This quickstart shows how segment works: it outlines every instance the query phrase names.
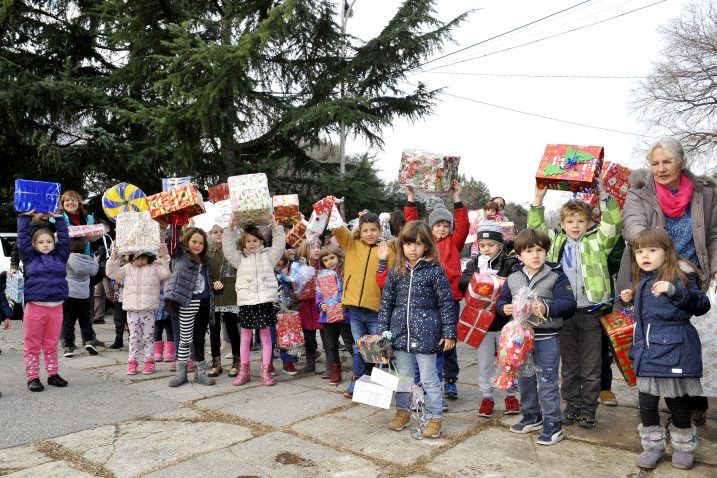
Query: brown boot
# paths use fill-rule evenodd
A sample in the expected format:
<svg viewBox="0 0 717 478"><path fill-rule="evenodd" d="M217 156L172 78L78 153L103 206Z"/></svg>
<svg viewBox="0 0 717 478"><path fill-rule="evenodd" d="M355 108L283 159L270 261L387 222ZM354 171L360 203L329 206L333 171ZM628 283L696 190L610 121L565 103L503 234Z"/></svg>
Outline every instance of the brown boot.
<svg viewBox="0 0 717 478"><path fill-rule="evenodd" d="M315 363L316 359L316 354L307 354L306 357L306 363L299 371L300 374L314 373L316 369Z"/></svg>
<svg viewBox="0 0 717 478"><path fill-rule="evenodd" d="M220 357L216 357L212 359L211 365L208 371L207 372L207 376L212 377L216 377L222 374L223 370L221 365L221 361Z"/></svg>
<svg viewBox="0 0 717 478"><path fill-rule="evenodd" d="M408 410L398 409L394 418L389 422L388 427L391 430L397 431L401 431L409 424L410 420L410 414Z"/></svg>
<svg viewBox="0 0 717 478"><path fill-rule="evenodd" d="M422 436L426 438L439 438L441 431L441 419L434 419L429 420L425 428L422 433Z"/></svg>
<svg viewBox="0 0 717 478"><path fill-rule="evenodd" d="M239 357L233 357L232 360L232 365L229 372L228 373L228 377L232 378L238 376L238 369Z"/></svg>
<svg viewBox="0 0 717 478"><path fill-rule="evenodd" d="M340 383L342 379L341 372L341 363L336 364L331 364L329 369L327 366L327 370L330 370L329 385L336 386Z"/></svg>

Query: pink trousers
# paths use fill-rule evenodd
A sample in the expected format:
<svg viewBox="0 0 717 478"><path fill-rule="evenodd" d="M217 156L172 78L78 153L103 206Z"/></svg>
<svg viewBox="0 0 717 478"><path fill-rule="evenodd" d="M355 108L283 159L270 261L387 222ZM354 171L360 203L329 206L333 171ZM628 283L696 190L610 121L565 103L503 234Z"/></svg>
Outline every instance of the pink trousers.
<svg viewBox="0 0 717 478"><path fill-rule="evenodd" d="M24 334L24 356L26 377L28 381L39 377L40 355L44 351L45 366L48 376L58 374L58 345L63 319L63 304L51 307L41 306L30 302L26 305L23 322Z"/></svg>

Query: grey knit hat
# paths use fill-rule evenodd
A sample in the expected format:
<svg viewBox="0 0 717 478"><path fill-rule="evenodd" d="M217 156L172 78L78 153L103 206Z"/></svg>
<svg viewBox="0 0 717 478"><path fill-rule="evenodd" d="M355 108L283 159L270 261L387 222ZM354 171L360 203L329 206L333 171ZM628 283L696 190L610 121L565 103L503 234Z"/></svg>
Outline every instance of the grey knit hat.
<svg viewBox="0 0 717 478"><path fill-rule="evenodd" d="M432 229L435 224L440 221L445 221L449 222L450 226L450 232L452 235L454 226L453 221L453 214L445 208L443 204L438 203L430 214L428 222L429 222L429 227Z"/></svg>
<svg viewBox="0 0 717 478"><path fill-rule="evenodd" d="M502 232L502 228L497 222L485 220L480 223L479 228L477 232L477 240L487 239L492 240L501 244L505 243L504 242L504 238Z"/></svg>

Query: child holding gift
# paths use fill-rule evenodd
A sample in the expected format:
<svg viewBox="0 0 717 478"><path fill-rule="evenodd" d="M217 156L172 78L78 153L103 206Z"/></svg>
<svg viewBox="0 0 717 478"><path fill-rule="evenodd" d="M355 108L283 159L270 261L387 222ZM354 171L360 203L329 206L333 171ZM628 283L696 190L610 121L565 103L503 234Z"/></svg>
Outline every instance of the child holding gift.
<svg viewBox="0 0 717 478"><path fill-rule="evenodd" d="M459 282L459 287L465 295L474 273L481 271L479 265L485 263L489 271L499 277L508 277L518 263L518 259L514 256L508 256L504 248L504 240L500 224L490 221L484 221L477 232L477 236L480 255L468 262ZM478 416L489 417L493 415L494 402L492 380L495 375L495 357L500 338L502 328L507 323L506 319L496 317L490 327L478 349L478 384L483 396L479 409ZM515 395L515 389L506 390L505 407L505 415L518 414L520 410L520 404Z"/></svg>
<svg viewBox="0 0 717 478"><path fill-rule="evenodd" d="M519 377L518 386L522 401L521 410L523 417L520 422L512 426L510 430L516 433L526 433L543 429L536 443L543 445L553 445L564 438L561 426L560 401L558 382L558 371L560 367L560 342L558 336L564 320L572 316L576 306L576 300L571 290L570 282L563 272L560 265L547 263L547 252L550 247L550 238L545 234L534 229L525 229L516 236L514 245L516 253L522 263L522 267L509 275L496 304L496 316L505 319L511 316L513 311L512 299L522 287L528 287L536 293L538 299L534 304L529 321L533 326L535 334L535 341L532 353L535 364L539 369L535 376Z"/></svg>
<svg viewBox="0 0 717 478"><path fill-rule="evenodd" d="M70 241L67 224L63 221L56 221L57 243L50 229L40 228L30 235L30 221L34 211L19 214L17 221L18 227L18 252L24 266L25 280L24 294L26 305L24 313L24 356L27 385L30 391L37 392L45 390L39 378L39 367L40 353L44 352L45 364L48 375L48 384L60 387L66 387L68 383L58 375L58 344L63 318L62 304L68 295L68 284L66 278L66 266L70 253ZM63 217L54 213L42 216L58 218Z"/></svg>
<svg viewBox="0 0 717 478"><path fill-rule="evenodd" d="M352 380L344 394L345 398L352 398L355 382L367 372L365 364L359 352L355 342L364 335L374 335L377 329L378 312L380 308L381 290L375 279L379 267L378 246L382 231L379 218L376 214L368 212L360 216L356 229L352 232L345 226L334 228L332 232L345 254L344 278L342 304L347 308L354 341L353 351L354 373ZM388 248L387 255L387 266L392 267L394 260L394 253L393 248Z"/></svg>
<svg viewBox="0 0 717 478"><path fill-rule="evenodd" d="M567 404L561 421L568 426L575 423L584 428L593 428L596 423L596 411L600 393L602 328L599 323L600 308L596 309L592 306L611 297L611 278L608 267L608 257L621 235L622 218L616 198L606 195L601 181L599 188L601 216L599 225L593 225L591 208L587 203L577 200L569 200L560 208L560 223L562 230L557 236L547 228L544 219L543 200L547 190L536 185L534 200L528 215L528 227L536 228L554 237L548 256L549 261L560 263L570 282L577 304L577 309L573 320L565 324L560 333L562 369L561 395Z"/></svg>
<svg viewBox="0 0 717 478"><path fill-rule="evenodd" d="M290 309L293 303L293 288L294 278L291 277L289 256L294 257L294 253L293 249L288 249L274 267L275 274L278 285L277 291L278 295L278 301L275 307L277 314ZM279 356L282 362L282 371L288 375L293 376L298 374L298 369L296 369L294 362L296 358L284 350L279 348ZM277 324L271 325L272 347L273 345L272 358L277 346Z"/></svg>
<svg viewBox="0 0 717 478"><path fill-rule="evenodd" d="M341 309L341 285L344 261L344 253L337 245L329 244L322 248L320 253L321 269L317 278L316 304L321 313L319 321L324 327L326 342L327 362L330 372L329 385L336 386L341 382L341 363L339 353L339 336L347 348L353 348L354 342L348 317ZM337 297L331 297L335 309L332 314L340 314L340 320L333 316L329 318L329 304L325 301L329 298L322 293L327 287L323 286L325 280L329 283L328 288L335 284Z"/></svg>
<svg viewBox="0 0 717 478"><path fill-rule="evenodd" d="M681 469L692 469L697 442L696 427L691 423L690 396L701 396L703 392L700 380L703 370L700 339L697 331L690 321L691 317L703 315L710 310L710 302L697 284L697 273L691 263L679 257L671 237L664 230L648 228L640 232L632 243L632 288L621 291L621 299L626 302L634 300L634 315L636 322L631 356L637 381L641 422L638 428L643 450L636 460L637 467L653 469L665 453L665 429L660 423L658 404L662 395L671 413L670 436L672 447L672 466Z"/></svg>
<svg viewBox="0 0 717 478"><path fill-rule="evenodd" d="M451 183L451 196L453 203L453 215L442 204L438 204L430 214L428 219L429 227L437 244L440 255L440 262L444 269L450 283L455 303L456 322L458 318L459 310L458 304L464 297L458 285L462 272L460 256L469 232L469 225L468 211L461 201L460 196L462 188L458 181L454 180ZM438 353L439 366L439 374L445 381L445 398L456 399L458 395L456 383L458 379L459 370L456 349L451 349L444 353ZM414 190L412 186L406 186L407 196L407 202L404 208L406 221L418 220L417 208L414 199Z"/></svg>
<svg viewBox="0 0 717 478"><path fill-rule="evenodd" d="M264 385L271 386L277 384L271 374L272 356L272 341L269 327L276 323L276 312L274 306L278 301L278 285L273 268L284 254L285 246L284 228L277 224L272 215L271 219L272 231L272 244L270 248L264 246L264 237L256 226L249 226L243 229L237 250L237 235L235 218L224 232L223 239L223 252L227 261L236 268L236 291L239 308L238 316L241 322L241 337L239 373L232 383L237 386L245 384L250 381L250 367L249 362L251 342L254 328L259 330L262 346L261 380Z"/></svg>
<svg viewBox="0 0 717 478"><path fill-rule="evenodd" d="M137 371L140 340L144 342L144 363L143 374L151 374L155 372L154 344L155 314L159 307L160 289L161 282L171 276L168 253L166 246L162 245L159 256L156 261L154 254L142 253L130 256L128 263L120 267L117 249L113 249L112 255L106 266L106 274L112 279L122 281L124 286L122 308L127 311L127 319L129 330L129 347L127 375L136 375Z"/></svg>
<svg viewBox="0 0 717 478"><path fill-rule="evenodd" d="M415 359L419 368L421 382L425 391L428 423L422 433L425 438L439 438L441 431L442 397L436 355L440 351L447 351L456 346L456 315L451 286L439 261L439 251L428 226L422 221L411 221L404 226L398 238L396 264L390 271L383 290L377 330L378 335L388 331L396 354L396 365L400 375L413 376ZM397 392L396 397L397 414L388 425L390 430L401 431L408 425L410 418L408 407L409 392Z"/></svg>
<svg viewBox="0 0 717 478"><path fill-rule="evenodd" d="M316 306L315 292L316 288L316 274L320 267L321 242L317 239L302 241L296 256L305 260L305 267L314 268L314 274L309 281L305 282L300 292L296 289L299 305L299 313L301 318L306 350L306 365L299 370L300 374L313 373L316 369L315 364L318 357L318 346L316 338L316 330L320 333L322 344L326 347L326 339L324 334L323 325L319 323L320 314ZM330 370L328 366L324 374L327 380L330 376Z"/></svg>

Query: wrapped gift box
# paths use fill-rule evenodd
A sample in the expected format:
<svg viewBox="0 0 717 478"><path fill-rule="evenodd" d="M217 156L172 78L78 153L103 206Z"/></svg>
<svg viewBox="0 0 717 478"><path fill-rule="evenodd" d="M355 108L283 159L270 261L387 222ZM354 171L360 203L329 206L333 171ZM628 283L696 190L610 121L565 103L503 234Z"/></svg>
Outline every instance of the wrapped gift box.
<svg viewBox="0 0 717 478"><path fill-rule="evenodd" d="M331 214L333 206L336 202L336 198L333 196L328 196L318 201L313 205L313 209L317 215L326 214L327 216Z"/></svg>
<svg viewBox="0 0 717 478"><path fill-rule="evenodd" d="M91 241L96 240L100 238L105 234L105 230L104 225L100 224L94 224L90 225L69 226L68 228L69 238L82 237L86 238Z"/></svg>
<svg viewBox="0 0 717 478"><path fill-rule="evenodd" d="M18 271L7 276L5 291L6 297L7 299L15 304L22 304L24 300L24 275Z"/></svg>
<svg viewBox="0 0 717 478"><path fill-rule="evenodd" d="M222 183L211 187L208 190L209 200L214 203L230 199L229 198L229 183Z"/></svg>
<svg viewBox="0 0 717 478"><path fill-rule="evenodd" d="M617 365L629 387L636 386L636 378L634 373L632 360L628 357L632 348L635 323L632 308L627 308L599 318L601 324L609 337L610 343Z"/></svg>
<svg viewBox="0 0 717 478"><path fill-rule="evenodd" d="M38 213L57 213L59 210L59 202L61 194L61 185L57 183L27 180L20 179L15 181L14 196L14 209L18 212L34 211Z"/></svg>
<svg viewBox="0 0 717 478"><path fill-rule="evenodd" d="M166 192L172 189L180 187L191 183L191 177L176 177L172 178L162 178L162 191Z"/></svg>
<svg viewBox="0 0 717 478"><path fill-rule="evenodd" d="M121 213L117 216L116 227L116 239L115 243L118 249L118 254L123 255L145 252L157 254L161 245L160 230L159 224L153 219L148 211L141 212L127 212Z"/></svg>
<svg viewBox="0 0 717 478"><path fill-rule="evenodd" d="M600 222L601 212L599 202L599 198L597 193L577 193L576 198L584 202L588 203L591 207L592 215L592 219L596 224Z"/></svg>
<svg viewBox="0 0 717 478"><path fill-rule="evenodd" d="M302 220L293 226L293 227L289 232L286 237L286 241L289 246L293 248L298 247L303 240L306 239L307 226L307 222Z"/></svg>
<svg viewBox="0 0 717 478"><path fill-rule="evenodd" d="M321 293L323 303L327 305L328 309L325 313L327 322L331 323L343 321L345 319L343 309L341 305L342 289L342 282L337 273L332 270L322 270L316 275L317 286Z"/></svg>
<svg viewBox="0 0 717 478"><path fill-rule="evenodd" d="M600 176L604 153L603 146L585 146L558 144L548 144L545 150L536 174L536 183L540 186L551 189L578 192L585 192L597 189L597 181Z"/></svg>
<svg viewBox="0 0 717 478"><path fill-rule="evenodd" d="M300 315L298 311L285 311L277 314L277 346L281 349L288 351L295 350L304 345L304 341Z"/></svg>
<svg viewBox="0 0 717 478"><path fill-rule="evenodd" d="M387 339L380 335L364 335L355 342L361 355L365 362L370 363L377 363L388 364L393 355L393 350Z"/></svg>
<svg viewBox="0 0 717 478"><path fill-rule="evenodd" d="M379 384L372 382L370 376L364 375L357 380L354 385L354 389L352 399L353 402L360 403L384 409L390 409L393 396L393 391Z"/></svg>
<svg viewBox="0 0 717 478"><path fill-rule="evenodd" d="M421 190L429 192L442 193L450 192L452 179L457 179L460 157L456 156L448 156L410 149L403 151L401 160L399 178L400 184L411 185Z"/></svg>
<svg viewBox="0 0 717 478"><path fill-rule="evenodd" d="M401 376L396 370L393 370L390 363L388 369L382 369L377 367L373 367L370 375L371 381L395 392L410 392L411 388L414 384L414 377Z"/></svg>
<svg viewBox="0 0 717 478"><path fill-rule="evenodd" d="M482 342L495 317L494 313L489 312L484 309L472 306L466 306L460 316L457 326L457 336L459 340L473 347L478 348Z"/></svg>
<svg viewBox="0 0 717 478"><path fill-rule="evenodd" d="M260 226L271 223L272 205L271 198L268 187L268 181L266 175L262 173L252 174L228 177L229 191L232 209L239 225L243 227L250 225Z"/></svg>
<svg viewBox="0 0 717 478"><path fill-rule="evenodd" d="M205 212L202 196L194 185L190 183L167 191L149 196L147 200L151 217L160 220L165 220L177 224L184 224L192 217L201 214Z"/></svg>
<svg viewBox="0 0 717 478"><path fill-rule="evenodd" d="M290 195L276 195L272 197L274 215L277 223L282 224L295 224L301 221L301 214L299 208L299 197L295 193Z"/></svg>
<svg viewBox="0 0 717 478"><path fill-rule="evenodd" d="M497 276L488 272L482 273L478 272L473 275L466 291L465 298L466 306L470 306L479 309L484 309L492 314L495 314L495 306L499 295L505 282L506 278Z"/></svg>
<svg viewBox="0 0 717 478"><path fill-rule="evenodd" d="M630 187L629 179L632 173L632 169L613 162L605 161L602 168L602 179L605 191L616 198L616 199L621 210L624 206L627 192Z"/></svg>

